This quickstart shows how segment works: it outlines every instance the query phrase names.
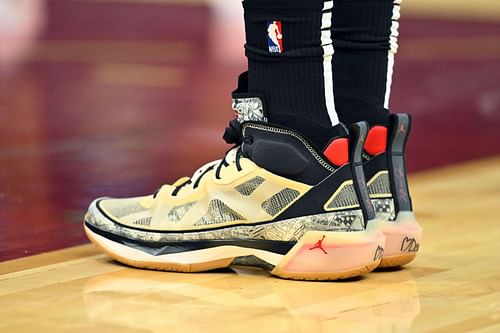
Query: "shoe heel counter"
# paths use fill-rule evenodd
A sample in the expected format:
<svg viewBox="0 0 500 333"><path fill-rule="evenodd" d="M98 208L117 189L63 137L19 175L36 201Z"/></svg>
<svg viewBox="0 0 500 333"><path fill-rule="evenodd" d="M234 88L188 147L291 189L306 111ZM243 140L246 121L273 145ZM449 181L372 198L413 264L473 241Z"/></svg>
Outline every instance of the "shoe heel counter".
<svg viewBox="0 0 500 333"><path fill-rule="evenodd" d="M412 203L409 191L406 169L405 155L407 142L411 128L411 116L408 114L391 114L391 130L388 142L387 153L388 168L390 176L390 184L392 191L396 214L397 214L401 211L412 211Z"/></svg>
<svg viewBox="0 0 500 333"><path fill-rule="evenodd" d="M375 212L369 196L364 170L362 157L364 144L368 133L368 124L365 122L359 122L352 125L349 132L349 160L351 164L351 169L354 188L356 192L361 210L362 209L364 221L366 227L367 221L375 219Z"/></svg>

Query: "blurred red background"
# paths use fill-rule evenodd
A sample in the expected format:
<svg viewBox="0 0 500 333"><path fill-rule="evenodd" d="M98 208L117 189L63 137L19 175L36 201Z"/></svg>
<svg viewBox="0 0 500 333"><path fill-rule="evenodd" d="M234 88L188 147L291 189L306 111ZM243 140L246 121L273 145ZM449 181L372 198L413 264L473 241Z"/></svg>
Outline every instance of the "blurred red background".
<svg viewBox="0 0 500 333"><path fill-rule="evenodd" d="M191 173L201 164L220 157L227 148L221 139L224 126L233 116L230 104L230 93L236 83L237 76L246 66L243 49L244 40L241 5L237 0L212 1L62 0L19 0L0 3L0 259L9 259L86 242L81 226L85 209L91 199L102 195L127 196L151 193L162 184ZM411 8L406 16L404 4L400 30L400 51L397 57L391 103L392 110L411 113L414 118L414 131L409 146L408 167L412 172L500 153L500 20L491 15L469 17L429 16L420 4L416 11Z"/></svg>

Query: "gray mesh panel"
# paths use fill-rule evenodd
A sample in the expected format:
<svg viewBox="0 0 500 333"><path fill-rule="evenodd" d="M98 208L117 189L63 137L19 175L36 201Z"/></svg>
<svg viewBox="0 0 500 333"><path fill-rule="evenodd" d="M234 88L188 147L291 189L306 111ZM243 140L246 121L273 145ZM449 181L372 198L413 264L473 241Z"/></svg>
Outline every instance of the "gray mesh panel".
<svg viewBox="0 0 500 333"><path fill-rule="evenodd" d="M185 204L176 206L173 207L168 214L168 220L171 222L179 222L185 215L195 204L195 202L190 202Z"/></svg>
<svg viewBox="0 0 500 333"><path fill-rule="evenodd" d="M371 200L378 218L380 218L384 220L394 220L395 218L395 211L394 202L392 198L387 198L385 199L373 199Z"/></svg>
<svg viewBox="0 0 500 333"><path fill-rule="evenodd" d="M341 209L347 207L359 206L359 204L355 190L353 184L348 185L343 187L337 194L332 201L328 204L327 209Z"/></svg>
<svg viewBox="0 0 500 333"><path fill-rule="evenodd" d="M215 199L210 201L207 213L196 222L195 225L202 225L215 224L232 221L243 220L245 219L243 217L229 207L219 199Z"/></svg>
<svg viewBox="0 0 500 333"><path fill-rule="evenodd" d="M369 185L368 186L368 191L370 195L385 195L390 196L391 194L389 180L388 174L379 174L375 180Z"/></svg>
<svg viewBox="0 0 500 333"><path fill-rule="evenodd" d="M265 179L259 176L257 176L234 188L243 195L248 196L252 194L265 180Z"/></svg>
<svg viewBox="0 0 500 333"><path fill-rule="evenodd" d="M343 226L342 230L347 231L358 230L363 224L363 222L357 214L353 214L349 212L338 212L336 218L338 223Z"/></svg>
<svg viewBox="0 0 500 333"><path fill-rule="evenodd" d="M133 222L133 224L143 226L150 226L152 218L150 217L146 217L137 220Z"/></svg>
<svg viewBox="0 0 500 333"><path fill-rule="evenodd" d="M294 200L300 195L300 192L289 188L285 188L264 201L261 206L269 215L273 216L280 212L280 211Z"/></svg>

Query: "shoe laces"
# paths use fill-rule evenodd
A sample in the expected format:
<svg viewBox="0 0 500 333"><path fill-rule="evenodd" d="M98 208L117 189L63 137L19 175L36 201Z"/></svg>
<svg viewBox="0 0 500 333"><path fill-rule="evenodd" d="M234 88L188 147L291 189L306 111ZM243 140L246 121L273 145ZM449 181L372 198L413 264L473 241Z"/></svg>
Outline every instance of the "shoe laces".
<svg viewBox="0 0 500 333"><path fill-rule="evenodd" d="M215 179L221 179L221 171L223 167L228 167L234 163L239 173L242 169L241 162L241 158L245 157L242 150L242 143L249 144L253 143L252 137L244 138L242 134L241 125L237 119L234 120L230 121L228 127L226 127L223 138L228 144L234 144L234 146L227 150L223 158L207 163L196 170L191 177L184 177L180 178L173 184L174 189L171 193L172 196L176 196L182 188L192 184L192 189L196 189L199 185L203 177L210 171L215 169ZM153 198L156 198L161 189L161 188L153 194Z"/></svg>

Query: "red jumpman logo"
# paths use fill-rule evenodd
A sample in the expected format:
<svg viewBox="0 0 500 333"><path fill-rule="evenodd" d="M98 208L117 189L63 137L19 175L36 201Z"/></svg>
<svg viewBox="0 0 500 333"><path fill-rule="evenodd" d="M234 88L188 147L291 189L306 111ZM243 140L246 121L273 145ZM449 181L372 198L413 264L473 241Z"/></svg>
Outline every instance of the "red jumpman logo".
<svg viewBox="0 0 500 333"><path fill-rule="evenodd" d="M402 133L404 133L405 129L404 124L401 124L400 129L399 127L399 132Z"/></svg>
<svg viewBox="0 0 500 333"><path fill-rule="evenodd" d="M321 249L324 253L324 254L328 254L328 252L323 248L322 243L325 238L325 235L323 235L322 239L319 240L314 244L315 245L308 250L312 250L317 248Z"/></svg>

